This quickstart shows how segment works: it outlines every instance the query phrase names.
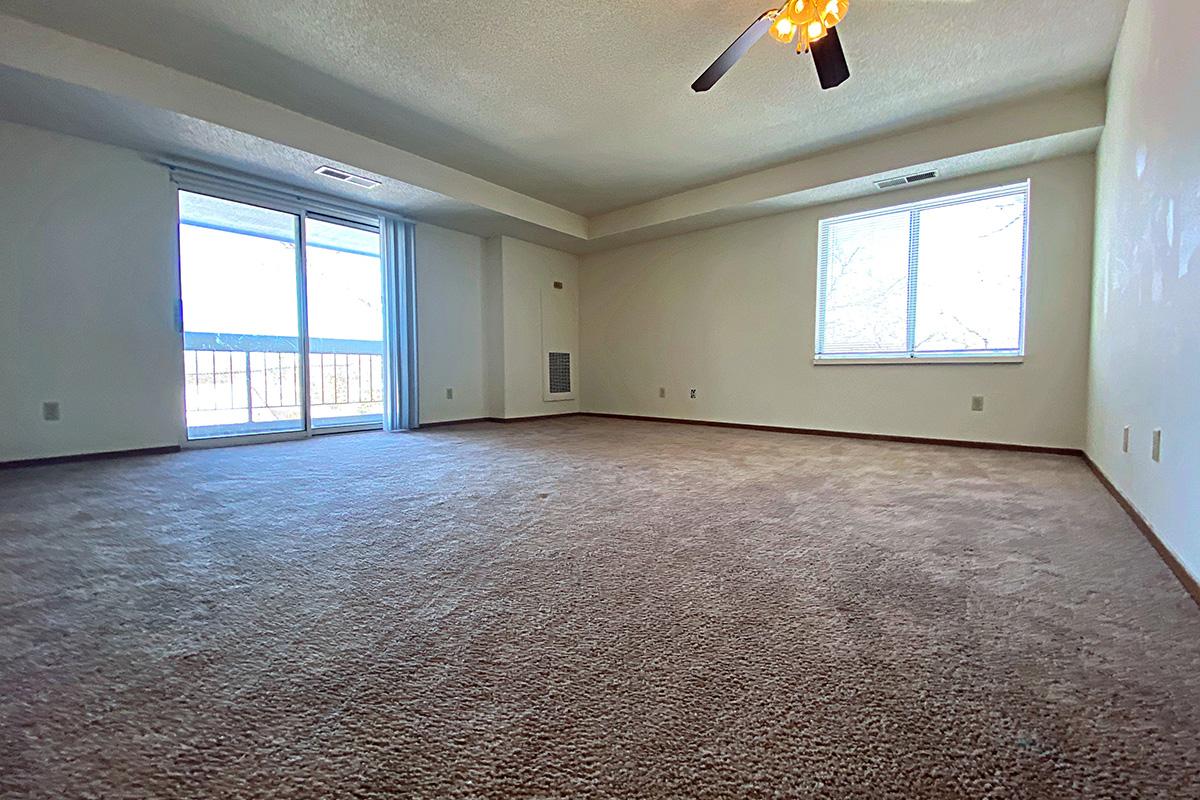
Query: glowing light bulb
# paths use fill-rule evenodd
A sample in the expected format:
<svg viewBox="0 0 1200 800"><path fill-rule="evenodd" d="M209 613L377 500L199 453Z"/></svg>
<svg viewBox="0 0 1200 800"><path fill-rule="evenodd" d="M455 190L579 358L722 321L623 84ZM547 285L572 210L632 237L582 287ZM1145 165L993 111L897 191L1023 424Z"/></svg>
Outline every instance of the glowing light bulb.
<svg viewBox="0 0 1200 800"><path fill-rule="evenodd" d="M777 40L783 43L790 43L792 40L797 30L797 25L790 17L781 14L776 20L771 29L772 36Z"/></svg>
<svg viewBox="0 0 1200 800"><path fill-rule="evenodd" d="M809 18L804 21L797 38L797 53L806 53L810 48L811 43L818 41L826 36L827 30L819 18Z"/></svg>
<svg viewBox="0 0 1200 800"><path fill-rule="evenodd" d="M848 11L849 0L829 0L825 2L818 15L825 27L830 28L836 26L845 16Z"/></svg>

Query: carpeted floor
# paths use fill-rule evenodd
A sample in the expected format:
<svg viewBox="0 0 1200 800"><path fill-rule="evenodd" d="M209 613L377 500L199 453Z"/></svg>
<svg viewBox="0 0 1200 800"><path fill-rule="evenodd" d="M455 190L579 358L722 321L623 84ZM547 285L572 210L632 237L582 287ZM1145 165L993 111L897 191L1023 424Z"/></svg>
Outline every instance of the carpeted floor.
<svg viewBox="0 0 1200 800"><path fill-rule="evenodd" d="M72 798L281 797L496 797L1179 798L1200 796L1200 611L1083 463L1073 458L582 418L512 425L474 424L403 435L375 434L0 472L0 794L6 797Z"/></svg>

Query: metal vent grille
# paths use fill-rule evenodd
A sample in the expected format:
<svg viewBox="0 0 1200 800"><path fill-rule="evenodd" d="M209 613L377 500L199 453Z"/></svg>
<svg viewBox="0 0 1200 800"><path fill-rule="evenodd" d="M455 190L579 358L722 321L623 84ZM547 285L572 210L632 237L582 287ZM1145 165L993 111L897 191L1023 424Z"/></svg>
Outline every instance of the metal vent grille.
<svg viewBox="0 0 1200 800"><path fill-rule="evenodd" d="M549 393L554 394L570 393L572 390L571 385L570 352L548 352Z"/></svg>
<svg viewBox="0 0 1200 800"><path fill-rule="evenodd" d="M935 170L925 172L876 180L875 183L878 189L887 189L933 179L938 176L938 172Z"/></svg>
<svg viewBox="0 0 1200 800"><path fill-rule="evenodd" d="M929 171L912 175L906 176L905 181L910 184L913 183L932 179L937 177L937 171Z"/></svg>
<svg viewBox="0 0 1200 800"><path fill-rule="evenodd" d="M315 173L341 182L348 183L363 188L372 189L382 184L380 182L372 179L346 172L328 165L324 165L317 168Z"/></svg>
<svg viewBox="0 0 1200 800"><path fill-rule="evenodd" d="M899 177L895 178L892 178L875 181L877 188L882 189L890 188L906 184L906 179L903 177Z"/></svg>

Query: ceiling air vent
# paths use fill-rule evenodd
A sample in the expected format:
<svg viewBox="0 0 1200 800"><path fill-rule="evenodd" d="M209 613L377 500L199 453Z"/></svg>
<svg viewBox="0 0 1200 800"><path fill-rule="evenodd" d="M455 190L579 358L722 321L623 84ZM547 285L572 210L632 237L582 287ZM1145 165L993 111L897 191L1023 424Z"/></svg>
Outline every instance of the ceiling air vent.
<svg viewBox="0 0 1200 800"><path fill-rule="evenodd" d="M339 181L363 188L372 189L382 184L378 181L344 171L327 165L323 165L315 170L315 173Z"/></svg>
<svg viewBox="0 0 1200 800"><path fill-rule="evenodd" d="M936 170L924 172L903 176L882 179L875 181L876 187L882 190L929 180L936 178L938 174Z"/></svg>

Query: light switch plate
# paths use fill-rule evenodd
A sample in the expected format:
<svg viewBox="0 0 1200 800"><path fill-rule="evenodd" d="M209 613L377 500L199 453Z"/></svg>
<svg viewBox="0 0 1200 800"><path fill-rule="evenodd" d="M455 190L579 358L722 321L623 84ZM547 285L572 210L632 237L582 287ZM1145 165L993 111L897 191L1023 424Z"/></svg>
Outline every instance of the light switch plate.
<svg viewBox="0 0 1200 800"><path fill-rule="evenodd" d="M1161 446L1162 430L1155 428L1152 433L1152 459L1158 463L1161 459Z"/></svg>

